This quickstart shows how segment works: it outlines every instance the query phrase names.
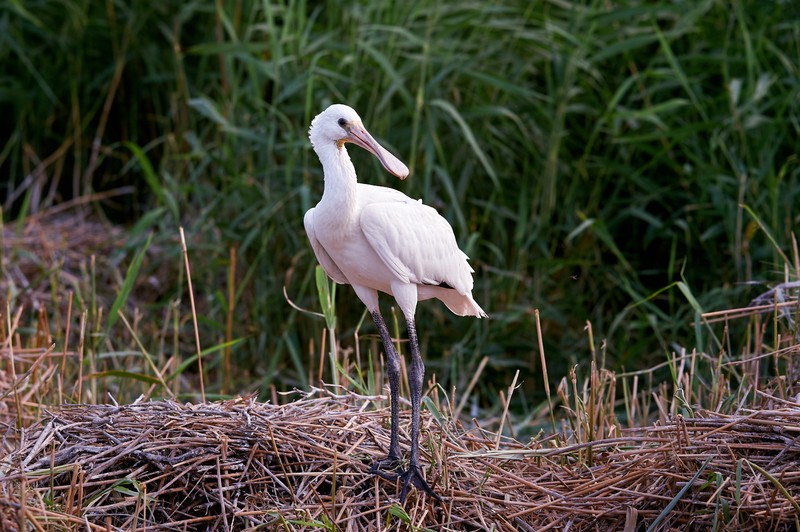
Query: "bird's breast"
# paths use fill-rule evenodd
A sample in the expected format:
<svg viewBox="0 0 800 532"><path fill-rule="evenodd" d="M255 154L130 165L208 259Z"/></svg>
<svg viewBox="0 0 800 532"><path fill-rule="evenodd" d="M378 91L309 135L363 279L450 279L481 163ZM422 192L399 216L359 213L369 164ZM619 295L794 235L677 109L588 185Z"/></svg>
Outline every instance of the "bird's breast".
<svg viewBox="0 0 800 532"><path fill-rule="evenodd" d="M331 258L347 278L350 284L366 286L384 292L388 292L394 276L377 254L359 229L342 228L340 232L331 231L322 236L318 235L319 240Z"/></svg>

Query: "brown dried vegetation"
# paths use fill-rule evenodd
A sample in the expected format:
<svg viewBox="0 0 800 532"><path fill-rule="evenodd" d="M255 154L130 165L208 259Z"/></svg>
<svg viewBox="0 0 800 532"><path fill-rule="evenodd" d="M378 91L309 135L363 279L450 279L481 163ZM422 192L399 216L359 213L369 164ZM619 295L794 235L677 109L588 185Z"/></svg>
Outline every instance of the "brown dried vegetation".
<svg viewBox="0 0 800 532"><path fill-rule="evenodd" d="M152 359L125 375L86 355L86 314L72 330L58 331L65 344L57 350L51 331L63 325L46 307L57 304L42 295L35 310L4 308L0 330L0 527L4 530L210 530L283 529L376 530L385 528L448 530L537 530L541 529L604 530L686 529L753 530L796 529L800 524L800 384L797 377L800 344L795 333L798 302L795 283L786 282L755 302L756 306L704 315L706 323L724 322L727 339L731 322L749 320L746 345L737 357L725 352L676 354L667 364L672 379L657 384L652 370L620 375L601 367L593 350L588 370L579 368L561 381L547 408L533 419L519 420L507 410L517 379L501 397L503 416L479 421L461 416L462 397L449 396L435 383L429 387L423 421L423 462L427 479L444 500L439 503L414 490L404 506L397 504L398 486L367 474L371 462L385 453L389 436L385 396L356 393L352 387L323 387L274 397L267 403L250 396L225 401L184 403L176 400L192 384L178 383L177 361ZM4 279L29 279L35 267L19 261ZM527 440L513 435L532 426L541 431ZM141 396L119 406L111 396L129 397L136 388ZM66 329L73 320L68 307L60 310ZM401 436L407 440L408 417L401 417ZM19 324L28 313L34 317L27 328ZM60 248L65 255L78 249L76 244ZM27 232L13 238L40 238Z"/></svg>

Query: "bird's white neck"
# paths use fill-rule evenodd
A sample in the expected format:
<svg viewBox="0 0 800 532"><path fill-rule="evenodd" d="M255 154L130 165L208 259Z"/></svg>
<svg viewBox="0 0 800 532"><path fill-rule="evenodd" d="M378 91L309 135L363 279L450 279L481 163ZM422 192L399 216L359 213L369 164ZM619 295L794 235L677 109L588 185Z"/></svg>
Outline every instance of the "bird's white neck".
<svg viewBox="0 0 800 532"><path fill-rule="evenodd" d="M323 166L324 178L324 189L322 198L319 205L323 210L335 215L338 220L344 222L351 216L355 216L357 208L357 177L354 167L344 146L339 147L336 143L330 143L315 145L315 150Z"/></svg>

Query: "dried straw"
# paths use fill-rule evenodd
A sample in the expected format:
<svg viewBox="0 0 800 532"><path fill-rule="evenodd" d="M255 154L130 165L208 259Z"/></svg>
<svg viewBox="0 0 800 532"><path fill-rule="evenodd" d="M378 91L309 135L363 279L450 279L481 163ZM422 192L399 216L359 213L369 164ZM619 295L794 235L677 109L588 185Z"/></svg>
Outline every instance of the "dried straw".
<svg viewBox="0 0 800 532"><path fill-rule="evenodd" d="M90 257L95 256L103 263L98 269L98 290L103 294L111 291L103 290L108 281L105 277L115 269L109 258L124 240L122 231L119 227L93 220L80 211L58 212L55 208L51 216L47 212L25 218L23 223L3 226L1 238L3 247L2 253L6 260L4 275L0 277L0 292L10 294L23 294L16 303L35 304L51 303L54 290L61 293L61 299L66 300L66 293L71 290L80 292L82 281L91 267Z"/></svg>
<svg viewBox="0 0 800 532"><path fill-rule="evenodd" d="M800 510L800 406L781 400L774 409L750 411L735 417L704 412L691 419L679 416L668 424L621 431L618 437L557 448L552 440L525 444L507 440L497 449L495 436L478 428L468 431L452 420L435 421L428 412L423 418L423 461L425 476L445 500L439 504L414 489L403 507L396 504L397 485L367 474L370 463L384 454L388 446L387 411L375 405L385 398L334 394L327 390L315 390L283 405L264 404L250 398L196 405L157 401L121 406L97 405L66 406L48 413L35 427L24 432L19 449L0 460L0 529L15 530L22 516L37 529L76 526L94 530L238 530L250 528L376 530L408 520L410 525L438 530L489 529L502 530L567 529L574 530L668 528L770 529L795 528ZM408 417L402 417L401 438L407 447Z"/></svg>

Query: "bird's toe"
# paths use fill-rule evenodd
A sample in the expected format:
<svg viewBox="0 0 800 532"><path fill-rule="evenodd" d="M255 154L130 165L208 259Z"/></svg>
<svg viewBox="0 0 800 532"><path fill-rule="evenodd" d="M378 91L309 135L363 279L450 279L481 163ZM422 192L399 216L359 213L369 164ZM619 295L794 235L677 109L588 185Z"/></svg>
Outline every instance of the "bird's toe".
<svg viewBox="0 0 800 532"><path fill-rule="evenodd" d="M375 461L370 468L369 473L391 481L395 480L399 477L402 464L400 459L388 455L386 458Z"/></svg>
<svg viewBox="0 0 800 532"><path fill-rule="evenodd" d="M408 470L398 474L403 484L400 496L401 503L404 502L407 495L412 485L421 490L431 497L438 501L442 500L440 496L436 493L432 489L424 478L418 466L411 465Z"/></svg>

